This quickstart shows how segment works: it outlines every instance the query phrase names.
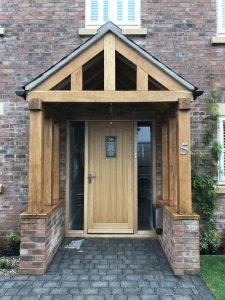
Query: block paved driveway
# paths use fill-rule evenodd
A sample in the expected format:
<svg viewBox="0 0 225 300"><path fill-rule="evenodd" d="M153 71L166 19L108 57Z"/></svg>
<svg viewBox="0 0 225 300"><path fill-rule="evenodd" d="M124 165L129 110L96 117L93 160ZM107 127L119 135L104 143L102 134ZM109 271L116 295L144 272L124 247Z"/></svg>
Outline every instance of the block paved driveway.
<svg viewBox="0 0 225 300"><path fill-rule="evenodd" d="M24 276L0 277L0 300L9 299L65 299L120 299L178 299L182 300L197 299L214 299L209 292L202 280L197 276L189 276L177 277L173 276L171 269L163 253L158 241L153 239L108 239L102 238L94 239L90 238L85 240L80 250L69 250L64 247L73 239L65 239L46 274L42 276Z"/></svg>

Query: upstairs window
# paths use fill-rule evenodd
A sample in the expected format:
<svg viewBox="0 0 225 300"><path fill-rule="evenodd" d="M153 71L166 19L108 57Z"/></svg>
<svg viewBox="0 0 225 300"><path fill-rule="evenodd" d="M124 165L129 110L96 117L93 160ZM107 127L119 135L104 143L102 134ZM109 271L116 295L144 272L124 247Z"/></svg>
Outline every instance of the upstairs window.
<svg viewBox="0 0 225 300"><path fill-rule="evenodd" d="M221 157L220 155L219 170L219 184L225 185L225 117L220 117L219 120L219 128L218 140L222 148Z"/></svg>
<svg viewBox="0 0 225 300"><path fill-rule="evenodd" d="M217 31L218 35L222 35L225 36L225 0L217 0L218 2L218 6L217 10L218 10L217 14L218 22Z"/></svg>
<svg viewBox="0 0 225 300"><path fill-rule="evenodd" d="M138 27L140 26L140 0L86 0L86 27L97 27L102 25L108 21L112 21L114 23L119 26L123 26Z"/></svg>

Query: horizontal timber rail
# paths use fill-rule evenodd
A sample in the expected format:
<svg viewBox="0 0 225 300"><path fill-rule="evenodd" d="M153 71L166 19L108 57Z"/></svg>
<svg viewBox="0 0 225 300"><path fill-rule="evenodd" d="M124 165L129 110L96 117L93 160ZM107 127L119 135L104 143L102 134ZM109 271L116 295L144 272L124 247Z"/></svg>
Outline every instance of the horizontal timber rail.
<svg viewBox="0 0 225 300"><path fill-rule="evenodd" d="M192 98L192 92L172 91L32 91L28 93L27 100L35 99L39 99L43 102L53 103L51 102L66 103L68 102L73 103L93 102L100 103L104 103L113 102L118 103L131 102L135 103L136 102L157 103L164 102L178 102L178 98Z"/></svg>

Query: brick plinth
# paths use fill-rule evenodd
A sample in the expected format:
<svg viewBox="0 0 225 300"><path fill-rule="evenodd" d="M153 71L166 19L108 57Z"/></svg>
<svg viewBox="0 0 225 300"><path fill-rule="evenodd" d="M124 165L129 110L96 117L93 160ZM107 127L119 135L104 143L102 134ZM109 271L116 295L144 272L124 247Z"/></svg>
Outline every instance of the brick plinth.
<svg viewBox="0 0 225 300"><path fill-rule="evenodd" d="M48 266L52 260L57 250L63 239L64 235L64 211L63 204L59 204L51 209L48 213L41 215L37 215L21 214L21 239L20 260L20 264L19 268L20 274L30 274L39 275L45 273Z"/></svg>
<svg viewBox="0 0 225 300"><path fill-rule="evenodd" d="M159 236L159 240L161 245L175 275L192 274L197 274L200 269L199 240L199 221L195 214L192 220L190 215L188 218L184 216L173 216L168 210L164 209L163 214L163 234Z"/></svg>

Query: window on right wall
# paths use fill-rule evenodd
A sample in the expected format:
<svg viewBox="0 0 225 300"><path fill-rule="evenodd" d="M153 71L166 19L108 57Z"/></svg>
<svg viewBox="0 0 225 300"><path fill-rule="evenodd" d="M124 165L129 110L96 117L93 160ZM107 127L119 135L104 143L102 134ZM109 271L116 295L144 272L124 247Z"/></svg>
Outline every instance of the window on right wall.
<svg viewBox="0 0 225 300"><path fill-rule="evenodd" d="M225 116L219 118L219 123L218 140L222 148L221 150L222 150L219 163L218 179L218 183L221 185L225 185Z"/></svg>
<svg viewBox="0 0 225 300"><path fill-rule="evenodd" d="M218 5L217 10L217 35L220 36L225 36L225 0L217 0L217 7Z"/></svg>

